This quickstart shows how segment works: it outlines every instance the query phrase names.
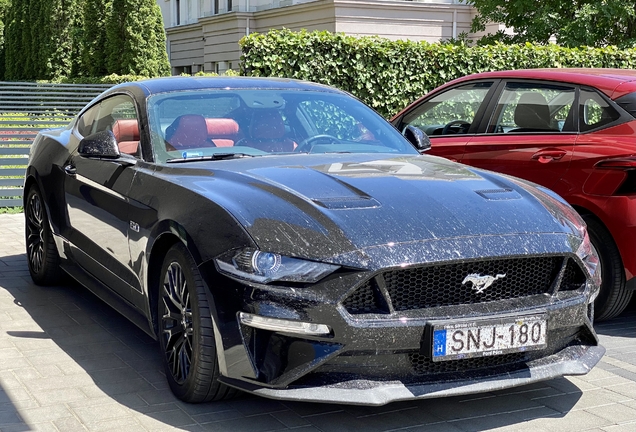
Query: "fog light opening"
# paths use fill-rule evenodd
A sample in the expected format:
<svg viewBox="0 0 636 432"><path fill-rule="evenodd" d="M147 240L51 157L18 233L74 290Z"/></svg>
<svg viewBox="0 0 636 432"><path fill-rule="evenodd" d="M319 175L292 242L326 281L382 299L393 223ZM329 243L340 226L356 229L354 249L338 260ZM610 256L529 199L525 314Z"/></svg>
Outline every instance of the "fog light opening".
<svg viewBox="0 0 636 432"><path fill-rule="evenodd" d="M296 321L265 317L243 312L239 312L239 321L243 324L252 327L266 330L283 332L317 336L325 336L330 335L331 331L329 326L322 324L318 324Z"/></svg>

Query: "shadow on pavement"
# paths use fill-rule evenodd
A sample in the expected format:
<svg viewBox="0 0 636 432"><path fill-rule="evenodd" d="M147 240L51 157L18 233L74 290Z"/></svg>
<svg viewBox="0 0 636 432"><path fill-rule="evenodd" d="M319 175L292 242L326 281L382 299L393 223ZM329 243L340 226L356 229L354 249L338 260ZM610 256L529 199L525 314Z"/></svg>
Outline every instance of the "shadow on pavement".
<svg viewBox="0 0 636 432"><path fill-rule="evenodd" d="M565 378L487 394L394 403L380 407L366 407L278 401L245 395L235 400L197 405L182 403L174 397L169 389L161 367L158 346L156 342L84 288L75 283L54 287L40 287L30 283L24 255L0 257L5 262L15 262L19 276L0 277L0 316L7 315L0 323L0 341L15 347L15 359L1 359L0 385L11 385L11 392L0 387L0 430L29 431L34 421L33 408L65 406L85 426L90 429L105 425L117 425L130 431L139 426L152 430L174 427L195 430L269 431L296 428L307 431L318 429L328 431L389 430L413 427L419 430L482 430L515 425L531 419L563 417L577 402L583 393Z"/></svg>

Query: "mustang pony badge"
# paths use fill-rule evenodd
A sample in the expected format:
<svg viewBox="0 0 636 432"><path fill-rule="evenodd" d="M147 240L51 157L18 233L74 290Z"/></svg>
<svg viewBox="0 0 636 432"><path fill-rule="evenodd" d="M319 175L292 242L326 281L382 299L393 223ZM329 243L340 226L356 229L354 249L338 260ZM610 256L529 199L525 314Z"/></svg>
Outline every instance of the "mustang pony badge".
<svg viewBox="0 0 636 432"><path fill-rule="evenodd" d="M472 289L476 290L477 294L480 294L489 287L497 280L505 277L507 274L498 274L495 276L475 274L469 274L463 279L462 286L468 282L472 282Z"/></svg>

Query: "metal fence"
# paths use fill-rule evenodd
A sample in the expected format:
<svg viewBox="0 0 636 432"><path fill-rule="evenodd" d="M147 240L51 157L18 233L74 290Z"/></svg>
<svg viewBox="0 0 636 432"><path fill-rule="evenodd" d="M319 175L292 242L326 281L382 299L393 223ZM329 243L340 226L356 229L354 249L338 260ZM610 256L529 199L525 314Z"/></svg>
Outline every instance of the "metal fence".
<svg viewBox="0 0 636 432"><path fill-rule="evenodd" d="M22 189L25 171L28 159L29 148L38 131L42 129L66 126L77 112L97 95L111 86L109 85L45 84L22 82L0 82L0 207L22 206Z"/></svg>

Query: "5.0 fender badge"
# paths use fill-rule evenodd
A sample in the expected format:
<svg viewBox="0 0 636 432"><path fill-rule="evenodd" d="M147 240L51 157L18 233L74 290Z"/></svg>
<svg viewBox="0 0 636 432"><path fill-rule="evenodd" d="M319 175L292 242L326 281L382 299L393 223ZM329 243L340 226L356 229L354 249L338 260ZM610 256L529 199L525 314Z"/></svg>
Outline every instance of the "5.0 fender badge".
<svg viewBox="0 0 636 432"><path fill-rule="evenodd" d="M468 282L472 282L472 288L478 293L476 294L481 294L497 280L505 277L507 274L497 274L496 276L486 275L482 275L476 273L470 274L465 277L462 283L462 286Z"/></svg>

